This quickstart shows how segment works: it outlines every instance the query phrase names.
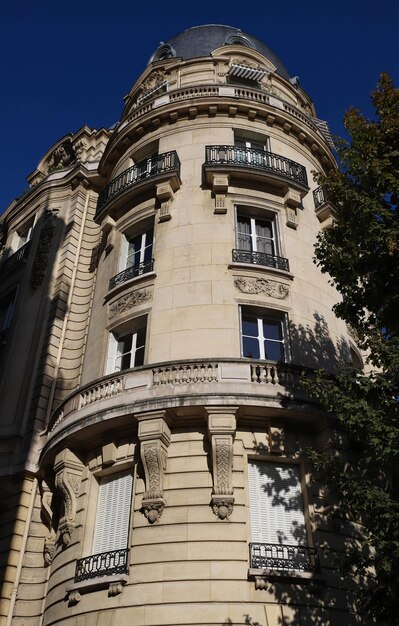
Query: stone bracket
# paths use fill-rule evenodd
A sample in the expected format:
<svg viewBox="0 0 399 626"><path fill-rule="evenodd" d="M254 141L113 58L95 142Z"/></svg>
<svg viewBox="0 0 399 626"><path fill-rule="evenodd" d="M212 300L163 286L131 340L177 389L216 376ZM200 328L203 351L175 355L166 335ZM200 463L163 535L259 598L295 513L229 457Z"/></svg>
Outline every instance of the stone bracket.
<svg viewBox="0 0 399 626"><path fill-rule="evenodd" d="M60 536L65 547L70 543L72 533L75 527L75 522L77 506L77 497L79 493L83 468L83 465L78 458L70 449L66 448L56 456L54 464L55 478L55 485L62 495L64 508L64 515L60 518L59 527Z"/></svg>
<svg viewBox="0 0 399 626"><path fill-rule="evenodd" d="M225 204L226 196L228 192L229 182L229 175L212 174L212 192L215 199L215 205L214 214L223 214L227 213L227 208Z"/></svg>
<svg viewBox="0 0 399 626"><path fill-rule="evenodd" d="M156 196L160 203L159 218L159 222L167 221L171 219L170 207L172 202L174 198L174 192L170 183L166 182L167 183L161 183L156 185Z"/></svg>
<svg viewBox="0 0 399 626"><path fill-rule="evenodd" d="M214 513L221 519L225 519L233 512L234 500L232 481L233 459L233 443L236 430L236 413L239 407L206 407L205 410L207 415L208 427L208 434L212 449L213 490L211 500L211 505Z"/></svg>
<svg viewBox="0 0 399 626"><path fill-rule="evenodd" d="M138 436L140 443L140 452L145 474L145 492L142 501L142 510L149 523L153 523L159 521L166 503L163 497L163 481L164 473L166 469L168 450L171 438L171 432L166 420L166 411L156 411L137 416L139 423L138 432Z"/></svg>
<svg viewBox="0 0 399 626"><path fill-rule="evenodd" d="M53 526L53 521L52 502L53 494L46 482L42 480L40 485L41 503L41 518L48 531L45 537L43 555L45 565L49 566L52 562L54 554L55 544L55 532Z"/></svg>

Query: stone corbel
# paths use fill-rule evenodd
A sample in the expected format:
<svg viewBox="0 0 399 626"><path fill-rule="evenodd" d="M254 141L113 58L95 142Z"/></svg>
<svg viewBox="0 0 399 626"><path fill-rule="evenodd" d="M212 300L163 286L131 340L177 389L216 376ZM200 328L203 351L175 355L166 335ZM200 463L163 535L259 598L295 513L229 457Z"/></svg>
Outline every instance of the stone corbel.
<svg viewBox="0 0 399 626"><path fill-rule="evenodd" d="M214 214L224 214L227 212L227 208L225 204L226 196L228 191L229 183L229 175L219 175L213 174L212 186L212 190L215 201L215 205Z"/></svg>
<svg viewBox="0 0 399 626"><path fill-rule="evenodd" d="M140 443L140 452L145 474L145 492L142 501L142 509L145 516L151 524L159 520L161 516L166 503L163 497L163 479L166 468L168 449L171 438L171 434L170 429L166 421L165 411L158 411L137 416L139 421L138 436Z"/></svg>
<svg viewBox="0 0 399 626"><path fill-rule="evenodd" d="M55 457L54 470L56 475L55 480L56 487L60 492L63 499L64 515L60 518L59 527L60 536L65 547L70 543L72 533L75 527L75 523L77 504L77 497L79 493L82 475L83 465L76 455L70 450L66 448Z"/></svg>
<svg viewBox="0 0 399 626"><path fill-rule="evenodd" d="M159 222L167 221L171 219L170 206L174 198L174 193L172 187L170 183L161 183L156 186L156 194L157 198L160 202L159 218Z"/></svg>
<svg viewBox="0 0 399 626"><path fill-rule="evenodd" d="M296 229L298 225L297 221L298 217L297 209L302 207L302 198L301 193L296 190L290 188L286 190L284 199L284 203L286 212L286 224L291 228Z"/></svg>
<svg viewBox="0 0 399 626"><path fill-rule="evenodd" d="M55 532L53 526L53 513L51 505L52 503L53 494L46 482L42 480L40 485L41 503L41 518L48 531L45 537L44 543L43 556L45 564L47 567L52 563L55 546Z"/></svg>
<svg viewBox="0 0 399 626"><path fill-rule="evenodd" d="M234 500L232 481L233 459L233 444L236 428L236 412L239 407L207 407L205 410L207 415L208 425L208 434L211 445L212 451L213 487L211 505L214 513L221 519L225 519L233 512Z"/></svg>

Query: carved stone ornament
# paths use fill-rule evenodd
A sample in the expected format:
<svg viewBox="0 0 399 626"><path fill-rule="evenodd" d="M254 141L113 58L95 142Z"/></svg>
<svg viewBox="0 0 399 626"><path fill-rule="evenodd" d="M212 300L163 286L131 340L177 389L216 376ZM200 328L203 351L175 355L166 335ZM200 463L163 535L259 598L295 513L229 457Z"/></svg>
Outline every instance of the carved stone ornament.
<svg viewBox="0 0 399 626"><path fill-rule="evenodd" d="M129 310L133 307L138 305L152 298L152 293L151 289L142 289L140 290L136 290L122 296L112 303L109 307L109 317L113 317L124 312Z"/></svg>
<svg viewBox="0 0 399 626"><path fill-rule="evenodd" d="M30 280L31 286L35 289L42 283L48 265L48 261L55 230L55 223L56 219L52 212L48 210L45 212L43 225L40 234L35 256L32 267Z"/></svg>
<svg viewBox="0 0 399 626"><path fill-rule="evenodd" d="M70 450L66 448L55 457L54 470L56 474L55 481L55 485L60 492L63 500L63 514L60 519L59 526L60 537L64 546L66 546L70 543L72 533L75 527L75 523L77 504L77 498L80 488L83 465L76 455Z"/></svg>
<svg viewBox="0 0 399 626"><path fill-rule="evenodd" d="M232 59L232 63L235 64L245 66L252 69L257 69L261 66L259 64L253 61L251 61L244 57L239 57Z"/></svg>
<svg viewBox="0 0 399 626"><path fill-rule="evenodd" d="M140 87L143 93L154 89L164 83L166 79L165 71L161 69L155 70L149 74L145 80L142 83Z"/></svg>
<svg viewBox="0 0 399 626"><path fill-rule="evenodd" d="M259 278L254 279L245 277L237 277L234 282L235 286L242 292L248 294L263 294L278 299L285 299L289 294L289 289L288 285L275 281L267 279Z"/></svg>
<svg viewBox="0 0 399 626"><path fill-rule="evenodd" d="M213 492L212 493L211 504L213 512L221 519L225 519L233 512L234 500L232 481L233 459L233 443L236 427L236 421L235 414L238 407L209 407L205 409L208 416L208 433L212 449Z"/></svg>
<svg viewBox="0 0 399 626"><path fill-rule="evenodd" d="M112 597L118 595L123 592L123 587L124 585L122 581L116 581L118 582L113 582L109 584L108 595L110 597Z"/></svg>
<svg viewBox="0 0 399 626"><path fill-rule="evenodd" d="M52 562L54 554L55 544L55 532L53 526L53 512L51 507L53 494L45 481L43 480L40 485L41 503L41 518L48 531L44 541L43 557L46 566L49 566Z"/></svg>
<svg viewBox="0 0 399 626"><path fill-rule="evenodd" d="M145 474L145 485L146 489L142 501L142 510L145 516L151 524L159 520L165 506L165 501L163 497L163 479L166 468L168 448L171 436L170 430L166 422L164 410L138 416L139 424L138 437L140 441L140 452Z"/></svg>
<svg viewBox="0 0 399 626"><path fill-rule="evenodd" d="M53 171L66 168L72 165L76 162L76 157L75 152L70 139L67 139L59 146L53 151L48 160L47 168L48 167L47 173L49 174Z"/></svg>
<svg viewBox="0 0 399 626"><path fill-rule="evenodd" d="M77 589L69 591L68 596L68 604L72 606L73 606L79 603L81 599L81 595L79 591Z"/></svg>

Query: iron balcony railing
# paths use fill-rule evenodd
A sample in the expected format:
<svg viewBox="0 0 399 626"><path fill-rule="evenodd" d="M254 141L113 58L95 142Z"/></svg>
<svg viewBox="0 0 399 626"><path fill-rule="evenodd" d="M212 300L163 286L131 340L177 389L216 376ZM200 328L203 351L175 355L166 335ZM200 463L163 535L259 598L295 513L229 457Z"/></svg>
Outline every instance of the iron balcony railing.
<svg viewBox="0 0 399 626"><path fill-rule="evenodd" d="M288 259L274 255L258 252L250 251L239 249L232 249L232 258L233 262L237 262L250 264L261 265L279 269L289 271L289 263Z"/></svg>
<svg viewBox="0 0 399 626"><path fill-rule="evenodd" d="M133 278L153 271L153 267L154 259L146 263L142 263L136 266L132 266L122 271L113 277L110 281L109 286L109 291L121 284Z"/></svg>
<svg viewBox="0 0 399 626"><path fill-rule="evenodd" d="M258 149L225 145L215 145L211 146L206 146L206 158L205 165L227 165L236 167L241 166L274 173L293 180L307 186L307 175L305 167L285 157L269 152Z"/></svg>
<svg viewBox="0 0 399 626"><path fill-rule="evenodd" d="M129 550L127 549L120 549L93 555L78 560L76 566L74 582L79 582L99 577L120 574L126 574L128 570L128 554Z"/></svg>
<svg viewBox="0 0 399 626"><path fill-rule="evenodd" d="M4 274L16 269L25 262L26 262L28 255L31 243L29 240L27 243L22 246L14 253L5 260L0 266L0 274Z"/></svg>
<svg viewBox="0 0 399 626"><path fill-rule="evenodd" d="M313 195L315 207L316 209L326 203L328 199L326 189L322 186L320 186L313 191Z"/></svg>
<svg viewBox="0 0 399 626"><path fill-rule="evenodd" d="M250 569L257 569L282 570L294 570L304 572L315 572L319 570L318 548L298 545L268 544L270 543L250 543Z"/></svg>
<svg viewBox="0 0 399 626"><path fill-rule="evenodd" d="M105 205L127 189L144 180L155 175L174 170L180 173L180 161L176 151L170 151L150 158L142 161L125 170L108 184L98 197L97 206L97 213L99 213Z"/></svg>

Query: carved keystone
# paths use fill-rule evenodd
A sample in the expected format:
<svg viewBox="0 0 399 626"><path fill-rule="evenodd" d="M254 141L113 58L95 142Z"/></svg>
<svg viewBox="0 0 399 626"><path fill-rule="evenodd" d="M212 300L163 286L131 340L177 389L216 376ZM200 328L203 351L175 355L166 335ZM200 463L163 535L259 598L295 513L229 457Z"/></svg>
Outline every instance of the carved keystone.
<svg viewBox="0 0 399 626"><path fill-rule="evenodd" d="M233 457L233 444L236 428L236 412L239 407L206 407L205 410L207 414L208 422L208 434L212 449L213 489L211 501L213 512L221 519L225 519L233 512L234 499L232 483Z"/></svg>
<svg viewBox="0 0 399 626"><path fill-rule="evenodd" d="M140 442L140 451L145 473L145 483L146 489L142 501L142 508L145 516L151 524L158 520L161 516L166 503L163 497L163 478L166 468L168 448L170 443L171 433L165 417L165 411L157 411L136 416L139 422L138 435Z"/></svg>
<svg viewBox="0 0 399 626"><path fill-rule="evenodd" d="M82 473L83 465L76 455L70 450L66 448L56 456L54 464L55 478L55 484L57 488L61 493L63 500L64 514L61 516L59 526L60 535L65 546L69 544L71 539L71 535L75 527L75 523L77 504L77 497L79 493Z"/></svg>

